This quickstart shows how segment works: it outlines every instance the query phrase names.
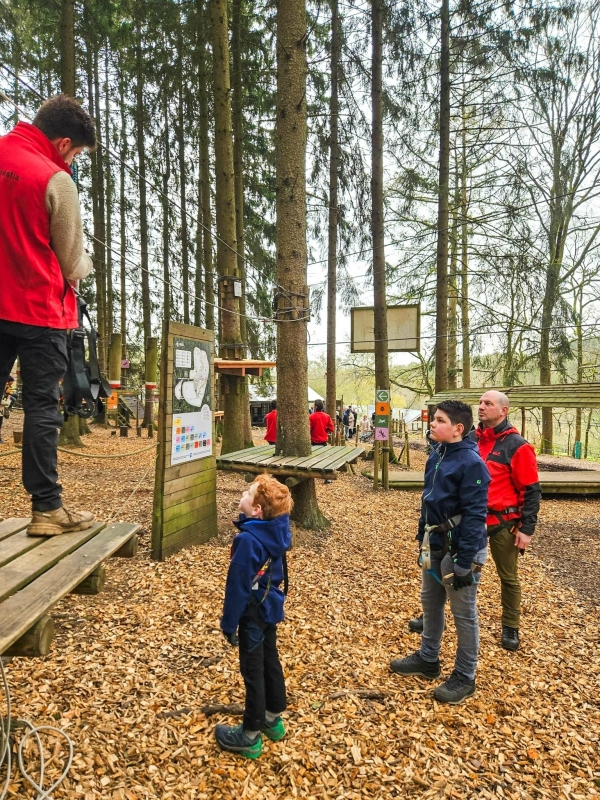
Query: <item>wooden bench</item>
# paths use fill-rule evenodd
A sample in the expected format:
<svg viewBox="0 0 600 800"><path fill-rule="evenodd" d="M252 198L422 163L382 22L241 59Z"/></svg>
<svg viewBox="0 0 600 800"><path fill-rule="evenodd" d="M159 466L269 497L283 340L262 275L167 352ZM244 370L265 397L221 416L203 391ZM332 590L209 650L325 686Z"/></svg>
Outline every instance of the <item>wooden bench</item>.
<svg viewBox="0 0 600 800"><path fill-rule="evenodd" d="M108 526L104 523L97 523L87 530L50 537L31 537L25 532L30 519L12 518L0 522L0 656L42 656L47 654L53 637L54 625L47 612L68 593L97 595L102 589L107 575L102 561L112 556L131 558L137 553L139 525L119 522Z"/></svg>
<svg viewBox="0 0 600 800"><path fill-rule="evenodd" d="M364 451L365 447L327 446L313 446L311 456L307 457L291 457L275 456L275 445L266 445L228 453L217 457L217 469L247 473L247 480L251 481L255 475L266 471L277 476L284 476L286 484L291 487L304 480L311 478L337 479L339 470L351 471L351 464L357 461Z"/></svg>

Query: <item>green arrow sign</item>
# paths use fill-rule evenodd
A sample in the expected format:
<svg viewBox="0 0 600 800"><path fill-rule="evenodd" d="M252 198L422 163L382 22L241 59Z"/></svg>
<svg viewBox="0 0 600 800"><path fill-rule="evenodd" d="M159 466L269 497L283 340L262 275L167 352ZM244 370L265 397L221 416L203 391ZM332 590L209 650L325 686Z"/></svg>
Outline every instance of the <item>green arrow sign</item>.
<svg viewBox="0 0 600 800"><path fill-rule="evenodd" d="M390 402L390 390L384 389L376 389L376 402Z"/></svg>

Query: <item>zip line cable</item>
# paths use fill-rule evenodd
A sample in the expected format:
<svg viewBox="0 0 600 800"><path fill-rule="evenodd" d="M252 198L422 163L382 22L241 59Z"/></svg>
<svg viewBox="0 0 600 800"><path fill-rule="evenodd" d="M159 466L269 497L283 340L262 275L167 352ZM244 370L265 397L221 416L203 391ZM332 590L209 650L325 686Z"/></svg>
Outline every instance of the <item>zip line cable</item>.
<svg viewBox="0 0 600 800"><path fill-rule="evenodd" d="M287 320L276 319L272 317L255 316L235 312L208 301L206 299L193 294L188 289L188 292L184 292L190 299L199 300L225 313L231 314L251 320L265 323L270 322L307 322L306 318ZM112 247L95 236L88 233L88 236L100 244L105 248L120 258L122 258L135 267L145 272L151 277L163 283L163 285L173 287L173 278L171 275L169 280L165 280L163 276L158 276L149 269L144 268L126 257ZM389 246L406 243L408 241L415 241L430 235L437 233L437 227L430 230L421 232L413 235L413 236L387 242L380 246L382 248ZM500 210L496 211L492 211L478 218L469 218L470 224L488 224L498 219L502 219L506 214ZM134 175L141 180L141 176L108 147L98 140L99 146L103 149L111 156L124 166ZM180 205L174 201L146 178L145 181L150 188L162 197L173 206L178 209L181 216L184 213ZM42 100L44 100L44 96L11 70L5 64L0 64L5 70L18 80L28 89L35 94ZM339 256L336 260L340 260L351 255L362 255L373 251L373 247L365 248L353 253L347 253ZM187 216L204 230L212 235L213 233L211 229L203 224L195 217L191 213L186 211ZM6 101L11 103L22 115L29 119L32 119L18 107L15 101L2 92L0 94ZM247 259L216 234L214 234L216 239L225 245L237 255L239 255L246 263L250 263ZM528 209L535 206L537 203L532 202L513 208L512 213ZM307 267L328 262L328 258L308 263ZM356 276L351 276L353 279L373 275L372 271ZM287 295L288 291L274 281L274 285ZM558 198L572 196L572 192L556 197ZM260 276L267 277L254 267L253 267ZM322 285L323 281L309 285L314 286ZM219 278L218 273L213 270L213 277ZM183 284L178 280L179 287L183 292ZM472 298L468 298L468 302L476 303ZM477 303L483 306L489 310L489 307L482 303ZM523 330L537 330L533 328L523 328ZM317 343L308 343L313 347ZM480 335L475 332L470 335ZM561 326L566 328L571 326ZM420 337L423 338L432 338L430 337ZM246 278L251 277L247 275Z"/></svg>

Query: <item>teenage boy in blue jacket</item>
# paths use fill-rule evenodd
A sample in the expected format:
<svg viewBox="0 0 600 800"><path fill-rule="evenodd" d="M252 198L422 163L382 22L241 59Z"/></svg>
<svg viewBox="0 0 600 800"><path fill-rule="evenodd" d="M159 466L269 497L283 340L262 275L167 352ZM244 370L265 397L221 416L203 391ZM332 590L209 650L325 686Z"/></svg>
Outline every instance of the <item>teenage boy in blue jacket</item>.
<svg viewBox="0 0 600 800"><path fill-rule="evenodd" d="M286 732L280 715L286 709L286 688L277 648L277 624L284 619L284 594L279 585L286 582L285 554L291 543L289 519L293 503L288 487L269 475L260 475L243 494L239 505L240 519L234 523L240 532L234 539L226 585L221 630L232 646L239 644L240 670L246 687L246 700L243 724L236 726L217 725L215 733L220 748L254 759L262 753L262 732L273 741L281 740Z"/></svg>
<svg viewBox="0 0 600 800"><path fill-rule="evenodd" d="M461 401L449 400L439 404L430 425L431 437L438 445L428 458L417 538L420 543L419 562L422 568L423 635L420 650L402 659L392 659L391 670L402 675L416 675L435 680L440 674L439 654L445 623L444 611L447 597L454 618L458 642L454 670L445 682L434 690L433 695L440 702L455 704L474 694L479 642L479 629L476 600L481 571L487 557L487 541L486 522L489 473L478 452L476 444L467 437L473 422L471 407Z"/></svg>

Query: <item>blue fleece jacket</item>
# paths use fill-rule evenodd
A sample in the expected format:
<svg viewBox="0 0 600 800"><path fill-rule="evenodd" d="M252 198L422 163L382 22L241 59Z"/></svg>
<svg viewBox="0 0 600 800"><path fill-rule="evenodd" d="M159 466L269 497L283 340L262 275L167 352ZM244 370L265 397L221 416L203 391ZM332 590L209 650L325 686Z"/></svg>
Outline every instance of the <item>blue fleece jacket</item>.
<svg viewBox="0 0 600 800"><path fill-rule="evenodd" d="M239 521L234 523L240 531L233 541L230 564L226 584L221 629L227 634L234 633L252 597L259 603L259 612L265 623L276 624L284 619L284 593L278 586L283 580L283 572L282 555L290 548L291 538L288 515L282 515L270 520L250 518L240 513ZM265 569L269 558L272 559L270 567ZM258 581L254 581L258 575Z"/></svg>
<svg viewBox="0 0 600 800"><path fill-rule="evenodd" d="M417 539L422 543L425 525L442 524L446 519L461 514L463 519L452 532L452 550L457 553L456 563L460 568L469 569L477 552L485 547L487 542L486 519L488 488L490 481L489 471L479 455L477 445L468 438L459 442L448 444L439 444L429 457L426 464L425 477ZM433 550L442 548L447 534L431 533L430 545Z"/></svg>

